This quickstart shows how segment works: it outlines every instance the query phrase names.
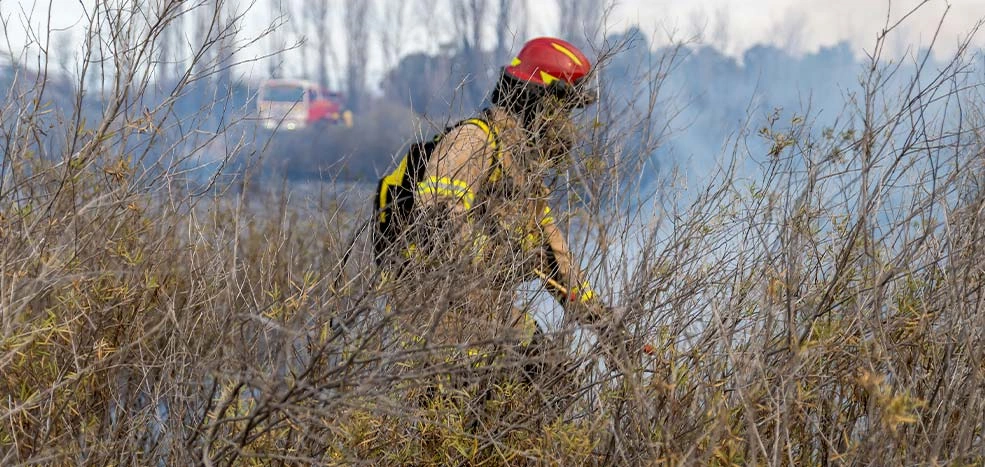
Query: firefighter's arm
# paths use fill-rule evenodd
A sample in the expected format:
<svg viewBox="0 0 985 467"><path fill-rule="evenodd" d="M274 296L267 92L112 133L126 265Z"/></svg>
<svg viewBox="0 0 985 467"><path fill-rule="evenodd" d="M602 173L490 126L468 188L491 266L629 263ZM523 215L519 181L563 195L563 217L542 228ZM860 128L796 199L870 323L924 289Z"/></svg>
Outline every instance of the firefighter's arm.
<svg viewBox="0 0 985 467"><path fill-rule="evenodd" d="M563 234L547 210L540 223L544 237L546 274L550 280L545 280L546 286L552 294L567 310L576 311L580 321L585 322L595 322L601 317L602 307L594 291L585 279L582 271L574 262L567 242Z"/></svg>
<svg viewBox="0 0 985 467"><path fill-rule="evenodd" d="M545 238L547 245L547 263L554 266L550 276L542 276L547 287L561 304L565 305L565 311L574 312L580 323L595 325L600 338L621 347L632 341L632 336L623 328L613 321L613 317L601 303L579 269L573 262L567 243L561 232L554 224L552 219L548 217L548 222L543 222ZM652 356L656 351L653 345L645 344L637 350Z"/></svg>
<svg viewBox="0 0 985 467"><path fill-rule="evenodd" d="M491 149L488 143L488 135L480 128L474 125L467 124L456 127L443 137L435 149L424 175L418 184L416 198L423 213L443 223L443 229L452 229L452 233L457 233L460 239L471 238L471 222L470 213L485 172L489 166L491 158Z"/></svg>
<svg viewBox="0 0 985 467"><path fill-rule="evenodd" d="M632 342L633 338L626 330L613 321L614 318L602 304L584 277L582 271L573 263L571 254L564 236L555 223L549 209L545 205L541 221L546 247L546 262L549 268L549 273L541 273L546 286L567 311L573 311L581 324L596 324L599 336L619 346L624 346L628 342ZM652 356L656 351L654 346L648 343L643 345L637 350Z"/></svg>

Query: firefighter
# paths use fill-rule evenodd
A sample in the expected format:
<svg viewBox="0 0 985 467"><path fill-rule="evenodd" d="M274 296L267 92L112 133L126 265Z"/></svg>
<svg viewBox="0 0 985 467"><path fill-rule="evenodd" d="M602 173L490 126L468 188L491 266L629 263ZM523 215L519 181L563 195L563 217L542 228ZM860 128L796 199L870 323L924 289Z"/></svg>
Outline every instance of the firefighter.
<svg viewBox="0 0 985 467"><path fill-rule="evenodd" d="M567 159L578 138L571 112L594 101L584 86L592 64L582 51L562 39L543 37L528 41L509 65L504 67L490 97L491 106L475 118L458 123L439 138L425 157L424 171L416 180L412 226L396 254L408 283L433 285L429 287L411 287L397 299L436 304L429 312L409 317L415 340L437 346L467 344L469 355L480 360L490 356L492 343L514 342L525 348L537 337L538 329L529 312L513 307L517 285L538 278L561 305L584 325L600 319L602 307L574 257L550 207L551 190L545 181ZM408 169L406 161L389 178L394 185ZM380 184L385 197L388 183L385 177ZM447 281L444 287L433 286L440 280Z"/></svg>

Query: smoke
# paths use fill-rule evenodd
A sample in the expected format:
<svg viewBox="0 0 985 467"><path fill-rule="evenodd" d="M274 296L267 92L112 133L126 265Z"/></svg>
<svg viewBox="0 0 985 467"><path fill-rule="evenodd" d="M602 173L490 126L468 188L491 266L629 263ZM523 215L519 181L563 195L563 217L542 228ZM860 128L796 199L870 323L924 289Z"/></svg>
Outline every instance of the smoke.
<svg viewBox="0 0 985 467"><path fill-rule="evenodd" d="M727 55L738 58L748 49L758 44L770 44L795 55L812 53L846 42L858 56L873 47L877 34L888 25L893 25L920 4L920 0L886 1L831 0L824 2L805 2L794 0L748 0L741 2L722 0L681 1L675 0L627 0L616 4L609 21L610 30L619 31L635 25L653 36L655 46L666 46L670 40L697 38L705 44L713 45ZM921 7L888 36L887 52L896 57L906 55L908 51L929 47L939 24L940 34L935 50L938 57L954 54L959 38L967 34L985 14L985 0L965 0L958 2L931 0ZM985 39L980 39L975 45L985 46Z"/></svg>
<svg viewBox="0 0 985 467"><path fill-rule="evenodd" d="M673 167L682 168L689 184L700 186L709 169L723 164L734 152L743 162L742 171L749 174L768 157L771 141L761 135L768 126L788 127L794 122L807 120L818 138L827 129L849 126L859 114L853 99L862 92L860 80L871 63L850 42L846 41L803 54L796 54L772 45L754 45L737 58L710 46L687 47L684 53L672 47L657 48L637 29L626 33L610 36L609 43L631 40L638 45L613 58L609 66L607 89L611 90L613 105L637 106L651 81L645 76L639 76L641 63L657 63L669 55L676 54L678 63L668 74L660 89L659 106L652 115L651 133L663 131L662 143L648 155L657 169L642 178L654 180L658 172ZM917 65L930 49L914 49L907 55L892 61L903 64L893 80L902 81L914 75ZM935 58L941 54L933 54L922 73L932 74L946 63ZM889 82L886 89L902 89L903 82ZM633 152L642 146L634 143L631 136L626 145ZM890 63L886 56L881 63Z"/></svg>

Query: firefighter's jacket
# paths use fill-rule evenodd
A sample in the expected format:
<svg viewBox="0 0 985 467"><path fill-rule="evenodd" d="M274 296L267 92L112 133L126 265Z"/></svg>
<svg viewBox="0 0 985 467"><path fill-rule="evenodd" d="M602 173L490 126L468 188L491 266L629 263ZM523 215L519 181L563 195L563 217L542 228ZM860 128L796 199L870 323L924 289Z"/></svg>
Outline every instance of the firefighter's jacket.
<svg viewBox="0 0 985 467"><path fill-rule="evenodd" d="M424 321L428 329L420 330L433 340L435 332L458 342L492 339L516 329L520 334L530 333L533 322L526 312L513 310L513 292L520 283L539 277L567 311L584 317L595 296L573 259L564 236L557 226L548 202L550 194L543 181L550 168L537 146L515 119L502 110L494 107L480 120L470 120L450 130L438 143L417 188L416 198L417 226L433 226L428 233L437 237L428 243L428 252L411 252L424 270L453 262L458 269L431 276L446 277L450 281L447 305L441 304L436 309L438 315Z"/></svg>

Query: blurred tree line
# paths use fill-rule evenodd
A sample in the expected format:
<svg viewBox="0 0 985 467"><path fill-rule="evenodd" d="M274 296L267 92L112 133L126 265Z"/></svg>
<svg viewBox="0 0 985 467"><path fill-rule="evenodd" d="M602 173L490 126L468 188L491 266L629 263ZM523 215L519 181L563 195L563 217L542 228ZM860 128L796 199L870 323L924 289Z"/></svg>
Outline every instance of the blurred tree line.
<svg viewBox="0 0 985 467"><path fill-rule="evenodd" d="M661 92L667 97L657 100L652 126L661 127L668 137L652 154L658 167L671 162L698 165L713 162L723 151L723 145L745 127L758 128L779 109L792 114L806 113L832 120L840 114L844 105L843 90L857 84L861 65L846 42L797 57L775 47L763 45L749 49L741 58L727 56L712 47L652 48L648 39L637 29L605 38L607 44L626 43L627 47L610 57L598 79L605 91L603 104L620 110L611 113L624 116L633 108L649 104L638 96L652 78L648 66L676 53L676 65L665 78ZM342 175L357 180L373 180L385 170L407 141L415 137L424 138L487 104L487 95L500 71L491 51L478 51L464 43L435 54L419 53L404 56L386 73L380 87L383 96L367 100L368 106L358 115L353 129L305 130L315 134L283 134L291 155L298 163L282 160L293 178L325 177L325 169L347 161ZM643 127L621 133L625 147L652 147L629 140L645 137ZM475 63L489 64L480 70L473 67ZM305 145L307 150L294 150Z"/></svg>
<svg viewBox="0 0 985 467"><path fill-rule="evenodd" d="M204 79L181 71L180 37L188 31L214 35L215 25L237 21L239 13L230 3L216 3L217 14L200 21L191 16L163 33L158 53L157 94L150 92L133 105L151 107L179 83L188 82L187 91L171 104L176 119L220 127L219 122L243 119L232 138L248 140L236 158L243 161L262 154L261 164L295 180L337 178L353 181L375 181L413 138L428 138L449 124L483 107L500 69L528 38L526 2L510 0L454 2L450 16L451 40L430 52L408 52L405 45L415 28L435 26L429 14L437 9L438 0L394 4L382 2L332 2L320 0L295 5L289 2L270 2L274 30L264 38L271 50L288 50L265 61L268 76L309 78L344 93L356 119L353 128L317 126L300 131L269 134L248 124L255 110L255 83L242 82L231 70L244 46L233 33L215 36L211 60L228 66ZM778 109L834 119L841 111L845 101L842 90L856 84L862 67L847 42L799 56L769 45L754 46L739 57L728 56L709 46L693 45L656 48L642 31L634 29L604 37L590 27L600 18L603 3L599 0L560 0L560 35L591 51L603 48L605 57L597 84L602 90L602 115L630 125L646 120L651 127L635 127L617 134L626 150L649 148L655 167L678 163L700 166L715 160L742 129L758 127ZM200 140L190 139L189 147L160 149L166 151L202 151L201 160L213 159L226 146L213 141L219 135L204 135ZM386 68L379 83L369 82L366 52L379 46ZM11 77L22 67L14 63L0 67L0 89L10 90ZM49 99L68 102L74 93L67 81L52 88ZM85 97L92 114L99 114L99 87L90 86ZM98 48L88 71L94 84L102 80ZM657 79L661 82L658 99L640 98ZM637 142L655 134L665 138L659 145ZM658 70L653 64L665 61L673 54L673 67ZM652 118L633 118L634 113Z"/></svg>

